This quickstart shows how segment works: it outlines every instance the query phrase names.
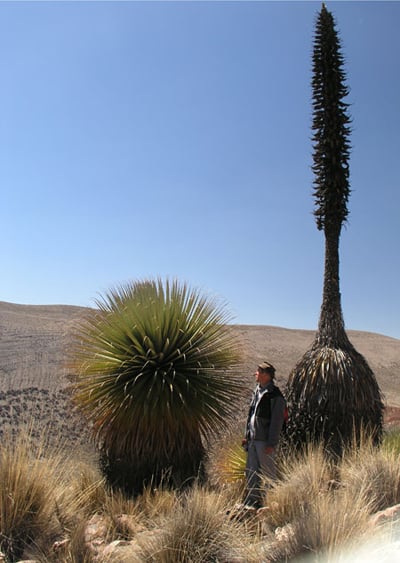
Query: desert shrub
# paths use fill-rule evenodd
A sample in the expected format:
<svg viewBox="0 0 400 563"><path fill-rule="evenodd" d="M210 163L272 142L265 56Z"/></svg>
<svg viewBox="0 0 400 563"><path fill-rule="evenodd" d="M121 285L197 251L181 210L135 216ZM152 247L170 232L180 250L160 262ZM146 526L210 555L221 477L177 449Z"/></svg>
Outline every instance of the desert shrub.
<svg viewBox="0 0 400 563"><path fill-rule="evenodd" d="M59 530L59 526L55 518L55 491L57 479L57 471L62 462L61 455L55 454L49 459L40 445L32 451L29 433L22 433L14 439L3 439L2 446L0 450L0 548L6 555L8 561L17 561L23 553L25 547L35 543L44 547Z"/></svg>
<svg viewBox="0 0 400 563"><path fill-rule="evenodd" d="M314 445L309 445L303 453L280 458L280 478L267 492L264 503L270 510L266 513L271 526L283 526L296 520L311 506L318 501L322 494L334 486L335 469L326 457L322 446Z"/></svg>
<svg viewBox="0 0 400 563"><path fill-rule="evenodd" d="M77 516L78 519L84 516L89 516L97 512L102 512L110 492L105 480L100 473L97 467L91 464L85 463L76 463L71 459L65 462L63 475L61 476L61 480L57 498L57 506L59 510L66 518L70 517L73 521Z"/></svg>
<svg viewBox="0 0 400 563"><path fill-rule="evenodd" d="M59 505L57 514L63 525L63 537L66 541L62 548L50 553L38 553L36 557L41 563L89 563L101 560L101 555L97 554L88 544L85 536L88 525L94 517L95 525L102 527L101 537L105 544L117 540L130 540L135 538L138 533L142 533L147 530L151 531L160 527L164 518L174 513L178 497L177 492L170 489L155 488L146 488L142 494L133 499L119 490L114 490L107 486L104 479L99 478L99 474L92 466L83 464L70 473L71 479L60 484L60 492L58 498ZM133 562L128 554L128 561Z"/></svg>
<svg viewBox="0 0 400 563"><path fill-rule="evenodd" d="M301 556L309 556L303 561L333 563L339 561L339 552L352 548L365 540L368 529L369 509L368 504L362 496L350 494L348 491L326 491L316 496L300 509L295 520L280 532L281 539L269 548L269 560L278 562L294 560L298 561Z"/></svg>
<svg viewBox="0 0 400 563"><path fill-rule="evenodd" d="M85 529L92 517L98 518L104 526L104 542L109 542L119 539L127 540L133 537L137 529L143 529L144 516L141 508L137 502L125 496L119 490L113 491L95 468L89 464L79 464L71 474L71 478L62 485L58 498L57 515L63 525L64 535L67 540L66 546L62 551L57 553L55 561L69 562L80 561L94 561L95 557L85 540Z"/></svg>
<svg viewBox="0 0 400 563"><path fill-rule="evenodd" d="M77 376L75 399L92 424L94 438L102 451L102 471L111 485L121 487L128 493L140 493L144 487L168 480L173 486L181 486L203 475L205 456L204 441L216 435L229 424L242 397L243 385L238 369L240 357L237 339L227 323L228 317L222 306L214 300L204 297L184 284L149 280L130 284L113 291L97 302L98 307L79 328L72 353Z"/></svg>
<svg viewBox="0 0 400 563"><path fill-rule="evenodd" d="M240 560L249 562L262 560L263 547L250 535L245 525L229 516L230 503L222 494L199 488L195 488L176 502L174 511L164 517L159 533L144 535L140 542L143 560L154 563L195 563L217 561L229 561Z"/></svg>
<svg viewBox="0 0 400 563"><path fill-rule="evenodd" d="M281 478L267 494L266 501L268 508L263 514L264 523L272 529L276 529L277 540L271 544L268 557L272 561L287 561L308 555L306 561L341 561L339 553L351 553L352 549L365 542L370 530L370 515L374 512L400 502L400 465L396 451L389 448L376 448L372 438L367 433L358 437L353 447L348 447L341 460L334 463L327 458L322 447L311 447L301 456L289 458L283 467Z"/></svg>
<svg viewBox="0 0 400 563"><path fill-rule="evenodd" d="M354 450L344 458L340 467L340 479L342 486L356 494L356 492L365 497L368 501L371 512L379 511L395 504L400 503L400 469L399 456L395 449L384 447L377 449L370 444L365 444L362 448Z"/></svg>
<svg viewBox="0 0 400 563"><path fill-rule="evenodd" d="M179 495L177 491L169 488L168 487L164 488L162 486L156 489L148 487L143 490L142 494L136 497L135 502L135 514L138 514L142 523L147 527L151 528L155 526L158 527L160 522L174 512L178 503Z"/></svg>

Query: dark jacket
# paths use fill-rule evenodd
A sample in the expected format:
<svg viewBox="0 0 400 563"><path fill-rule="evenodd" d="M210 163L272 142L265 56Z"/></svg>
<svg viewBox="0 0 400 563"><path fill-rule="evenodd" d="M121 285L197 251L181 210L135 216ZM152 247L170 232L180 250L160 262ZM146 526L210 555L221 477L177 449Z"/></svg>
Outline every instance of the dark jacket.
<svg viewBox="0 0 400 563"><path fill-rule="evenodd" d="M261 398L257 401L257 391L261 389L257 387L253 395L248 414L246 429L246 438L249 442L252 439L266 442L266 446L272 447L276 447L278 443L281 430L283 425L286 402L279 388L271 382L264 391L261 390L262 394ZM254 413L254 424L253 433L251 422Z"/></svg>

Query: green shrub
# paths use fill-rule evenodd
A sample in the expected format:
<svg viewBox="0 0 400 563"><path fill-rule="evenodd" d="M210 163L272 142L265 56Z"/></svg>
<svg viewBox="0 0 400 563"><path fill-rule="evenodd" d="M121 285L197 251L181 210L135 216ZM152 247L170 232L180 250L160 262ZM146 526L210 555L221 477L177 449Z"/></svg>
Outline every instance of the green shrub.
<svg viewBox="0 0 400 563"><path fill-rule="evenodd" d="M400 429L397 428L386 431L384 434L382 446L383 450L393 451L395 454L400 455Z"/></svg>
<svg viewBox="0 0 400 563"><path fill-rule="evenodd" d="M244 389L238 370L240 355L237 339L227 323L228 317L222 305L175 281L150 281L132 283L111 292L98 302L98 308L78 329L73 355L78 376L75 391L75 400L92 424L93 436L102 451L102 469L109 482L131 493L137 493L150 484L155 486L162 481L178 486L202 476L205 453L204 441L217 434L231 422Z"/></svg>

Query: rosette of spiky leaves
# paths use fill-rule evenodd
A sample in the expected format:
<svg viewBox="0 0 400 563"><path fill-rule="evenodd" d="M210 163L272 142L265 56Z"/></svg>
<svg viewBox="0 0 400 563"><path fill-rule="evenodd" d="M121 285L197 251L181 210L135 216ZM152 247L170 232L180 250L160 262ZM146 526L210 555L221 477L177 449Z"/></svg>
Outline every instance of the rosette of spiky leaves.
<svg viewBox="0 0 400 563"><path fill-rule="evenodd" d="M94 439L102 448L105 474L111 482L123 486L126 490L140 491L144 483L157 483L168 475L174 485L197 476L201 468L205 453L203 442L227 426L235 413L243 390L243 385L238 369L240 358L239 346L234 333L227 323L229 318L222 304L177 281L163 281L159 279L135 282L111 291L97 302L98 309L93 312L80 327L74 353L78 366L78 377L75 389L75 400L92 424Z"/></svg>
<svg viewBox="0 0 400 563"><path fill-rule="evenodd" d="M238 440L229 447L221 452L219 458L216 463L216 468L218 472L219 479L222 484L243 482L244 480L246 465L246 457L248 456Z"/></svg>

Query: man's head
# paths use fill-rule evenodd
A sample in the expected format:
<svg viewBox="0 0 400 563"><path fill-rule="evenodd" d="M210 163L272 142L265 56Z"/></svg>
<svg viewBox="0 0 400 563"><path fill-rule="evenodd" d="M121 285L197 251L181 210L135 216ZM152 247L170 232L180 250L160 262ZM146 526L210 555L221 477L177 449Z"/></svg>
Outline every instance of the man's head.
<svg viewBox="0 0 400 563"><path fill-rule="evenodd" d="M257 383L258 383L262 386L264 386L274 379L275 375L275 369L273 365L268 362L263 362L257 366L257 370L255 374Z"/></svg>

